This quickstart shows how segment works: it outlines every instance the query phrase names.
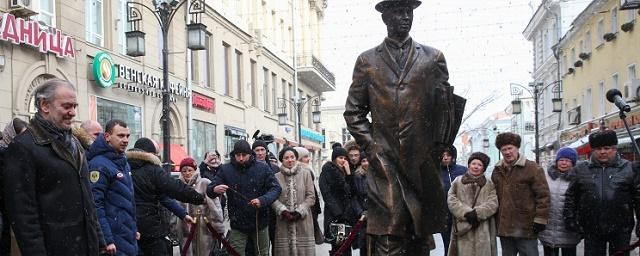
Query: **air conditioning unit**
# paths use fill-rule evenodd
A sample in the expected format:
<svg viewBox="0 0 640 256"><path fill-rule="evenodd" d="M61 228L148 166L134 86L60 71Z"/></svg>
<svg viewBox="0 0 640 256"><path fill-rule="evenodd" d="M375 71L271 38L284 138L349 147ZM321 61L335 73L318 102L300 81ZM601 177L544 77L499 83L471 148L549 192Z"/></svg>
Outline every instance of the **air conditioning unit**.
<svg viewBox="0 0 640 256"><path fill-rule="evenodd" d="M639 91L640 84L640 80L638 79L635 79L625 82L624 87L624 95L623 95L626 101L637 101L640 96Z"/></svg>
<svg viewBox="0 0 640 256"><path fill-rule="evenodd" d="M33 0L9 0L9 12L19 17L27 17L32 16L38 14L35 10L33 6Z"/></svg>

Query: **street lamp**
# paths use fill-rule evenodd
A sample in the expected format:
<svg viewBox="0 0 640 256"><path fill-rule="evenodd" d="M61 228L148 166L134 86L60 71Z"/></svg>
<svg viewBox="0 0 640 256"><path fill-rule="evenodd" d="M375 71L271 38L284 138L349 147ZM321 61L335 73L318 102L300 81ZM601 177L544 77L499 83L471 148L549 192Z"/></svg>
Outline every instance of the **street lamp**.
<svg viewBox="0 0 640 256"><path fill-rule="evenodd" d="M302 146L301 128L302 129L301 125L302 113L306 104L310 102L311 106L313 106L314 110L312 113L312 119L313 123L317 124L321 122L321 112L319 108L321 103L324 99L321 95L317 95L307 99L303 97L296 100L291 99L291 100L283 98L278 98L278 106L280 110L278 114L278 124L282 126L287 125L287 118L286 107L288 103L295 111L297 115L297 125L298 143Z"/></svg>
<svg viewBox="0 0 640 256"><path fill-rule="evenodd" d="M145 55L145 33L140 30L140 24L142 20L142 12L135 6L139 6L148 10L153 13L161 29L163 45L162 53L163 71L162 110L162 115L161 120L162 124L163 144L163 162L164 167L167 171L171 171L170 154L169 103L170 99L169 90L169 79L168 36L171 23L179 8L191 0L153 0L153 8L142 3L131 1L127 2L127 20L131 26L131 31L126 32L127 55L136 57ZM203 0L192 0L188 7L191 23L187 25L188 34L187 47L192 50L200 50L205 48L204 38L206 33L206 26L201 23L202 13L205 13L205 4Z"/></svg>
<svg viewBox="0 0 640 256"><path fill-rule="evenodd" d="M510 83L510 87L511 95L516 97L516 99L512 101L512 114L517 115L522 113L522 106L520 101L519 96L522 95L522 90L526 91L533 97L534 101L535 143L535 151L536 163L540 164L539 163L539 115L538 104L539 98L542 92L551 85L555 85L553 88L553 92L558 94L552 99L553 107L553 112L562 112L562 98L560 97L561 89L561 81L555 81L545 86L542 82L533 82L529 83L529 87L533 88L533 91L519 84L514 83Z"/></svg>

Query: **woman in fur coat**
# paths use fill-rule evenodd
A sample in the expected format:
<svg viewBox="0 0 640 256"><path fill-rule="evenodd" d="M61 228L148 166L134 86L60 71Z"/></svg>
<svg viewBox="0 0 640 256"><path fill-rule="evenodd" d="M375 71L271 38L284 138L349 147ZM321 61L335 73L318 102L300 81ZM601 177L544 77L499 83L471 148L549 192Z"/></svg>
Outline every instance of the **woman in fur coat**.
<svg viewBox="0 0 640 256"><path fill-rule="evenodd" d="M315 244L313 218L311 208L316 202L316 198L311 171L302 164L297 163L298 154L296 150L292 148L284 148L279 154L279 160L281 161L280 172L276 173L276 178L282 188L282 192L279 197L272 205L277 217L274 247L274 255L299 256L311 256L315 255Z"/></svg>
<svg viewBox="0 0 640 256"><path fill-rule="evenodd" d="M207 228L204 217L208 219L211 225L217 233L224 237L225 231L223 212L219 198L212 199L209 197L205 197L205 204L201 205L185 204L183 205L188 212L189 216L192 216L196 221L196 231L195 236L191 243L188 255L199 256L209 256L216 243L219 245L220 243ZM198 193L205 193L206 187L211 181L206 178L201 178L197 169L196 163L194 159L187 157L180 162L180 174L179 179L186 184L192 186ZM185 224L187 223L179 220L181 240L181 245L183 247L191 229L191 225Z"/></svg>
<svg viewBox="0 0 640 256"><path fill-rule="evenodd" d="M489 163L490 159L486 154L479 152L475 152L468 158L468 171L463 175L456 178L452 184L448 194L448 206L454 218L453 223L452 233L448 255L473 256L473 255L484 256L497 255L496 238L497 233L494 215L498 208L498 202L495 187L491 180L486 178L484 174Z"/></svg>

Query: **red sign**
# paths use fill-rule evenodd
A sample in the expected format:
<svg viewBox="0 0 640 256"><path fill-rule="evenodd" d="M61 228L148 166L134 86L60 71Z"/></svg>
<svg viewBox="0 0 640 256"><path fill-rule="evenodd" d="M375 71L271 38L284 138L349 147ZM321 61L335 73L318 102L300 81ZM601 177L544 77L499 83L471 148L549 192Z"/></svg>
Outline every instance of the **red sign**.
<svg viewBox="0 0 640 256"><path fill-rule="evenodd" d="M192 106L199 109L206 110L204 111L215 113L215 99L196 93L192 93Z"/></svg>
<svg viewBox="0 0 640 256"><path fill-rule="evenodd" d="M22 44L26 44L39 49L40 52L45 53L50 52L55 53L57 57L64 57L75 58L75 50L72 38L62 34L61 30L55 28L51 28L43 30L37 21L18 18L9 13L5 13L0 24L0 40L7 41L17 45Z"/></svg>

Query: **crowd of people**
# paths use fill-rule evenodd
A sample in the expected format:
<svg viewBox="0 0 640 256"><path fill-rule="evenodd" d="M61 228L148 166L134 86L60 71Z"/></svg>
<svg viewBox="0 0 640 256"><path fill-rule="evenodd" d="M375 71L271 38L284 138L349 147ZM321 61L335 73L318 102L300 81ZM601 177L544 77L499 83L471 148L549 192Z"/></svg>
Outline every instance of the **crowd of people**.
<svg viewBox="0 0 640 256"><path fill-rule="evenodd" d="M370 255L372 244L366 234L366 216L368 201L368 156L355 141L333 145L331 159L323 165L319 177L315 177L310 162L309 151L302 147L284 147L274 161L269 157L268 142L257 140L251 145L245 140L238 140L229 154L231 162L222 164L222 155L216 150L206 152L200 165L190 156L179 163L179 178L174 178L161 167L158 143L148 138L140 138L129 148L130 129L124 121L115 119L107 122L104 127L93 121L87 121L77 128L72 127L77 105L75 88L68 81L55 79L46 82L35 91L36 115L29 123L16 118L3 131L0 143L0 158L2 166L2 232L0 252L4 256L18 249L22 255L172 255L175 234L183 255L216 255L230 248L242 255L315 255L317 244L330 243L330 254L352 255L352 249L359 249L360 255ZM621 158L616 149L618 142L615 131L599 129L588 137L593 152L588 160L578 162L577 152L570 148L559 148L554 163L545 170L520 152L521 139L519 135L507 132L498 135L495 143L502 157L495 165L490 178L485 175L491 160L485 153L473 152L468 158L466 167L456 163L457 153L454 147L445 148L440 158L441 187L447 196L442 199L448 206L447 220L441 232L446 255L497 255L498 237L503 255L538 255L538 241L543 245L545 255L576 255L576 245L584 239L584 255L611 255L629 245L635 221L640 213L640 177L631 162ZM173 233L162 209L166 209L179 219L177 231ZM318 222L318 215L324 212L323 228ZM352 230L358 235L351 241L348 236ZM320 210L320 196L325 204Z"/></svg>

